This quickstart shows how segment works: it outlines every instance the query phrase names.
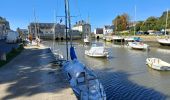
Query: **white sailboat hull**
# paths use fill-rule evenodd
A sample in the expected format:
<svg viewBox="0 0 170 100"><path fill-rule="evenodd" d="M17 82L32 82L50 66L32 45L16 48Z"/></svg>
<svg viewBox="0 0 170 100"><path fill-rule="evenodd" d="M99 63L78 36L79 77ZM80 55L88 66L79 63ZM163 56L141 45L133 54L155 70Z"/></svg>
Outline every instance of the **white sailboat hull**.
<svg viewBox="0 0 170 100"><path fill-rule="evenodd" d="M157 40L161 45L165 45L170 46L170 39L159 39Z"/></svg>
<svg viewBox="0 0 170 100"><path fill-rule="evenodd" d="M89 43L90 42L88 38L85 38L84 41L84 43Z"/></svg>
<svg viewBox="0 0 170 100"><path fill-rule="evenodd" d="M108 57L108 55L109 57L108 52L98 53L93 53L88 50L85 50L85 55L87 55L91 57Z"/></svg>
<svg viewBox="0 0 170 100"><path fill-rule="evenodd" d="M112 39L115 40L123 40L123 37L119 36L113 36Z"/></svg>
<svg viewBox="0 0 170 100"><path fill-rule="evenodd" d="M139 42L128 42L128 45L133 49L143 50L148 49L149 46L146 44Z"/></svg>
<svg viewBox="0 0 170 100"><path fill-rule="evenodd" d="M124 38L125 41L130 42L134 41L134 37L128 37Z"/></svg>
<svg viewBox="0 0 170 100"><path fill-rule="evenodd" d="M146 60L146 64L151 68L158 70L163 70L161 71L170 70L170 64L166 62L161 60L162 59L154 58L147 58Z"/></svg>
<svg viewBox="0 0 170 100"><path fill-rule="evenodd" d="M103 46L99 47L91 47L90 50L85 50L85 55L87 55L93 57L108 57L109 56L108 53Z"/></svg>

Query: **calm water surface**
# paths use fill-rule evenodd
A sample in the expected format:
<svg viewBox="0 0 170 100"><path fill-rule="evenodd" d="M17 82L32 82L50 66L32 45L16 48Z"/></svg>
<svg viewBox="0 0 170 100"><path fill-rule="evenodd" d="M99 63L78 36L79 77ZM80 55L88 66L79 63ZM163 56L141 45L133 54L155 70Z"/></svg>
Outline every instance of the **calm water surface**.
<svg viewBox="0 0 170 100"><path fill-rule="evenodd" d="M94 58L84 55L85 50L91 48L88 46L84 46L82 42L78 41L74 42L74 44L76 48L76 52L79 59L82 62L95 71L96 73L100 79L105 89L107 97L108 100L113 100L111 99L120 100L159 100L170 99L170 71L161 71L154 70L146 66L146 61L145 61L147 57L156 57L160 58L165 61L170 62L170 47L153 47L148 51L143 51L133 50L129 48L125 47L127 46L116 45L112 43L106 43L102 41L93 41L96 43L104 43L104 44L107 48L109 50L110 56L109 58ZM66 57L65 47L65 43L63 42L56 42L54 46L56 50L60 50L65 57ZM45 44L49 46L53 47L53 42L51 41L46 41Z"/></svg>

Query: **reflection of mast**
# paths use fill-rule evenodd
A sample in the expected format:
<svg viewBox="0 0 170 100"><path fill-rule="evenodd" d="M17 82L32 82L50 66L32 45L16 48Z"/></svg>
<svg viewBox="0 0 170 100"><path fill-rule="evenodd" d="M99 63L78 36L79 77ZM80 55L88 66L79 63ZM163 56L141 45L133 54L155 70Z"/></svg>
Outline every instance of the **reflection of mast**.
<svg viewBox="0 0 170 100"><path fill-rule="evenodd" d="M165 35L167 35L166 32L167 34L166 28L167 30L167 26L168 22L167 24L168 20L168 8L167 10L166 20L165 31Z"/></svg>

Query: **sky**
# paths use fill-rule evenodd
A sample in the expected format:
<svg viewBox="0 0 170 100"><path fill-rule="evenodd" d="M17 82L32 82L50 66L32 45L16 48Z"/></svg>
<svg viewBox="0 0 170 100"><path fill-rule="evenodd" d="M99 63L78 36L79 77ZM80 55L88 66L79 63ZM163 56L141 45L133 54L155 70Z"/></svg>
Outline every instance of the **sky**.
<svg viewBox="0 0 170 100"><path fill-rule="evenodd" d="M163 11L165 11L170 8L170 0L70 0L70 12L73 17L71 19L72 26L76 21L83 20L88 21L88 18L92 26L92 29L99 27L103 27L105 25L110 25L112 24L112 20L118 15L125 13L129 14L131 22L135 19L135 5L136 7L136 20L144 20L149 17L152 16L158 17L162 15ZM58 16L64 16L64 0L1 0L0 11L0 16L4 17L9 21L11 29L16 30L17 27L22 28L27 28L30 22L35 22L34 11L35 9L35 15L38 23L39 22L54 22L55 16L54 12ZM58 23L60 19L65 19L57 17L57 19Z"/></svg>

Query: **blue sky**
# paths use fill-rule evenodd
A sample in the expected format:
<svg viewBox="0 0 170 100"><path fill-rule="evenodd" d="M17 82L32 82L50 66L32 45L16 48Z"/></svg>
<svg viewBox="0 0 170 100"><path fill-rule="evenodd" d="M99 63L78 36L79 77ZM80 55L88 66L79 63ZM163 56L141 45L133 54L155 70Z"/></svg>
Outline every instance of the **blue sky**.
<svg viewBox="0 0 170 100"><path fill-rule="evenodd" d="M136 4L137 11L136 14L136 19L139 20L144 20L148 17L151 16L155 16L157 17L161 15L164 10L165 12L168 7L170 10L170 0L70 0L71 15L76 16L78 17L72 17L72 24L79 20L88 20L88 15L93 29L97 27L103 27L103 25L111 24L112 21L118 14L127 13L130 15L130 20L134 20L135 11L134 9ZM38 22L54 22L54 14L55 10L58 13L56 14L60 16L64 15L64 0L1 0L0 12L0 16L5 17L10 23L11 28L14 30L18 27L23 28L27 28L27 27L29 23L34 21L34 16L33 9L35 9L36 15Z"/></svg>

